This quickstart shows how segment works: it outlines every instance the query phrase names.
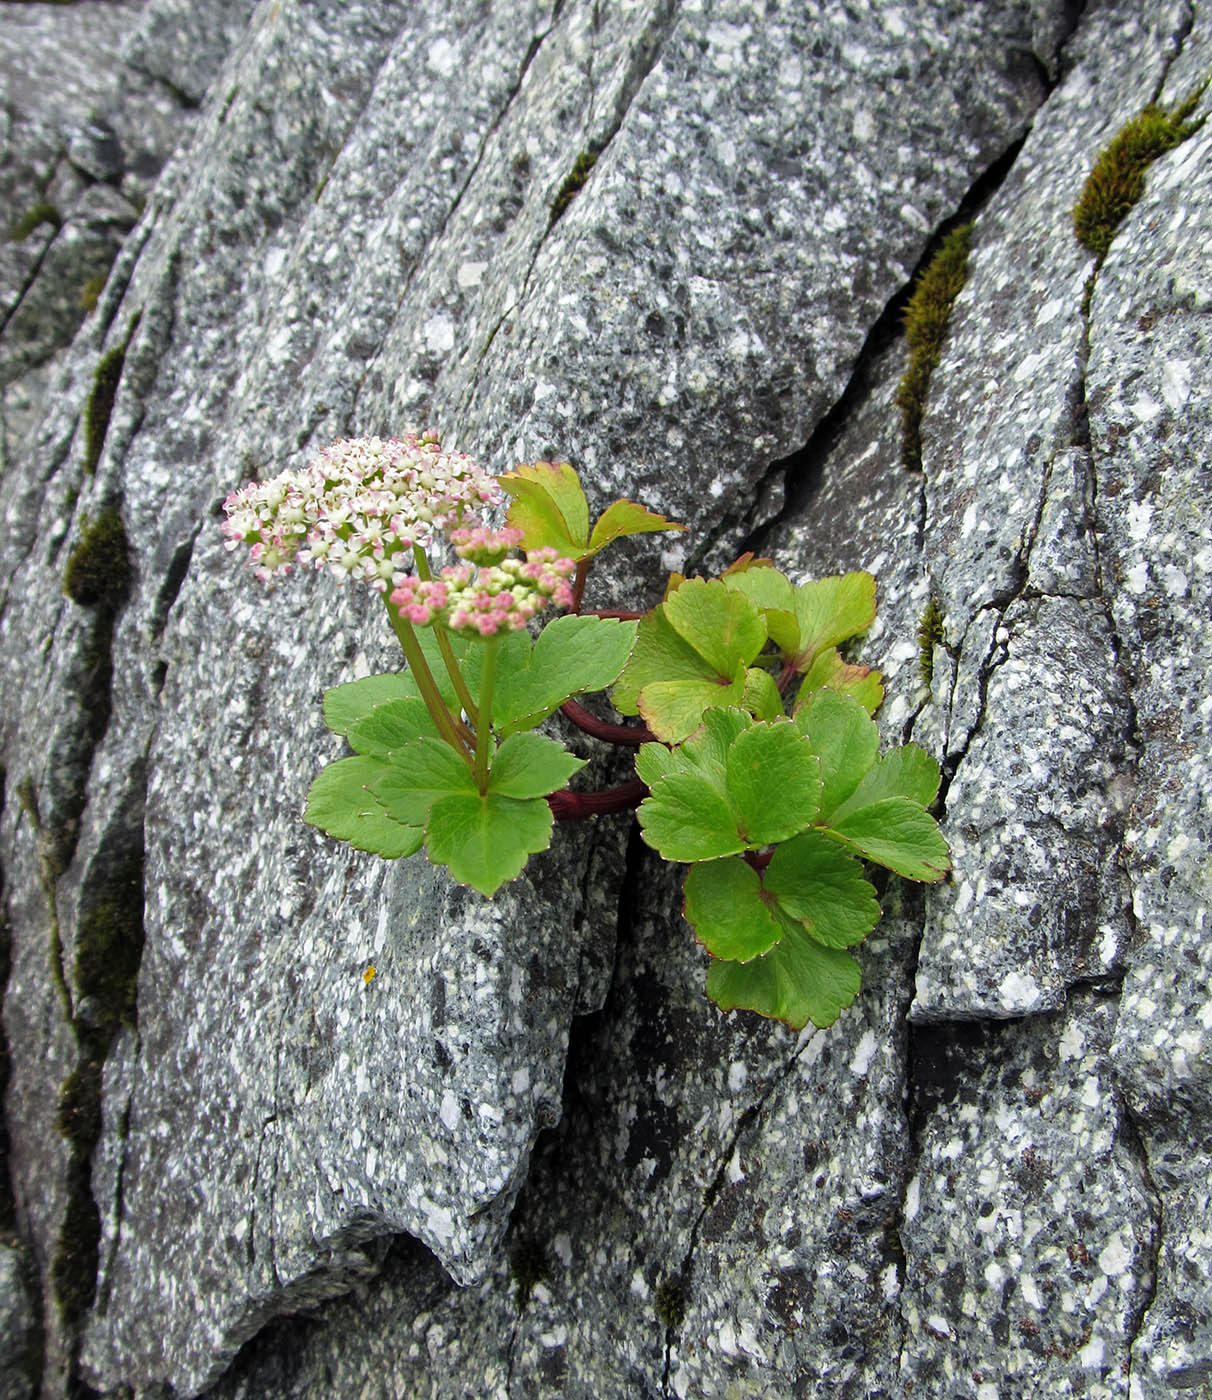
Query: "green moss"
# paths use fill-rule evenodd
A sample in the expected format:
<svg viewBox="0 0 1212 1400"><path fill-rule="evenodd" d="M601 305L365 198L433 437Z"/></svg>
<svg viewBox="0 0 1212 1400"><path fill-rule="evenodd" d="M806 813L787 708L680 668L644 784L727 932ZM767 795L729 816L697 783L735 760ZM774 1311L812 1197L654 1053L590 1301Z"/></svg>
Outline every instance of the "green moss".
<svg viewBox="0 0 1212 1400"><path fill-rule="evenodd" d="M1072 213L1075 237L1102 262L1121 223L1143 194L1146 171L1157 158L1179 145L1203 125L1205 118L1189 119L1207 84L1203 84L1172 112L1151 104L1130 120L1098 155Z"/></svg>
<svg viewBox="0 0 1212 1400"><path fill-rule="evenodd" d="M549 1268L546 1256L541 1246L535 1240L527 1238L519 1241L511 1251L509 1260L511 1276L515 1287L515 1300L520 1311L525 1308L536 1285L549 1279Z"/></svg>
<svg viewBox="0 0 1212 1400"><path fill-rule="evenodd" d="M942 643L944 636L944 617L938 599L932 595L924 609L917 632L917 638L919 645L919 670L925 684L930 685L933 678L935 646Z"/></svg>
<svg viewBox="0 0 1212 1400"><path fill-rule="evenodd" d="M94 1301L101 1229L99 1212L91 1193L89 1163L74 1156L68 1172L68 1195L64 1217L51 1266L51 1279L54 1296L65 1324L70 1328L78 1327Z"/></svg>
<svg viewBox="0 0 1212 1400"><path fill-rule="evenodd" d="M908 368L897 389L896 401L901 414L902 438L902 462L912 470L922 470L920 430L931 377L939 363L952 308L966 280L972 225L966 224L955 228L946 238L922 274L906 308L905 327L910 358Z"/></svg>
<svg viewBox="0 0 1212 1400"><path fill-rule="evenodd" d="M121 1025L134 1025L137 977L143 948L143 861L140 853L120 861L84 909L76 931L74 969L76 991L81 1000L88 998L91 1008L87 1035L100 1038L102 1053L107 1052L111 1039Z"/></svg>
<svg viewBox="0 0 1212 1400"><path fill-rule="evenodd" d="M598 145L591 145L577 156L571 171L562 184L551 205L549 221L549 228L555 224L584 185L595 165L601 149Z"/></svg>
<svg viewBox="0 0 1212 1400"><path fill-rule="evenodd" d="M105 274L99 274L85 281L80 288L78 299L81 306L86 312L90 313L95 310L107 280Z"/></svg>
<svg viewBox="0 0 1212 1400"><path fill-rule="evenodd" d="M655 1298L655 1310L657 1318L667 1329L674 1330L680 1328L685 1318L687 1301L685 1287L679 1279L670 1278L663 1281L657 1288Z"/></svg>
<svg viewBox="0 0 1212 1400"><path fill-rule="evenodd" d="M61 1136L78 1149L90 1153L101 1135L101 1061L95 1057L89 1056L81 1060L62 1085L59 1098L57 1123Z"/></svg>
<svg viewBox="0 0 1212 1400"><path fill-rule="evenodd" d="M64 592L80 606L98 606L113 612L123 598L130 583L131 571L128 542L120 515L116 509L110 507L94 522L86 522L80 540L70 554L64 573Z"/></svg>
<svg viewBox="0 0 1212 1400"><path fill-rule="evenodd" d="M8 237L10 242L21 242L42 225L51 225L56 230L62 226L62 217L58 209L48 201L41 200L24 212L11 227Z"/></svg>
<svg viewBox="0 0 1212 1400"><path fill-rule="evenodd" d="M84 471L90 475L94 473L100 458L113 409L125 359L127 344L123 344L110 349L101 357L94 375L93 385L86 405L84 417Z"/></svg>

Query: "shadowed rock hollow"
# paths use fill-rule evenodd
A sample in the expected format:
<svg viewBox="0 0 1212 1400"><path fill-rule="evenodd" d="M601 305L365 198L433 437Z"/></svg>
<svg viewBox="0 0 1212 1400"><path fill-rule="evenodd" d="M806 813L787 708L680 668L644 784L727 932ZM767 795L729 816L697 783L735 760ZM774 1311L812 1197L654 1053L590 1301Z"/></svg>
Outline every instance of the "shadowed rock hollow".
<svg viewBox="0 0 1212 1400"><path fill-rule="evenodd" d="M1075 239L1072 213L1097 154L1150 102L1175 109L1212 73L1210 14L1203 0L782 3L656 0L534 3L132 3L0 6L10 241L0 246L0 649L7 1176L0 1211L0 1393L15 1396L665 1396L1172 1396L1212 1384L1212 994L1209 977L1212 504L1209 500L1212 130L1199 123L1155 162L1101 262ZM576 463L596 509L625 494L688 524L688 534L622 549L594 582L599 607L655 601L668 569L710 570L756 548L797 578L870 568L882 607L860 655L885 671L884 733L939 757L953 880L925 892L890 881L857 1003L829 1031L792 1031L708 1004L677 881L618 817L569 828L490 904L417 859L391 865L328 840L299 820L314 771L341 750L320 719L323 688L398 663L378 602L319 577L264 591L221 548L218 503L242 480L296 466L334 437L433 426L495 471L548 456ZM906 297L948 229L972 222L967 270L907 454L898 404ZM940 626L925 669L916 632L932 598Z"/></svg>

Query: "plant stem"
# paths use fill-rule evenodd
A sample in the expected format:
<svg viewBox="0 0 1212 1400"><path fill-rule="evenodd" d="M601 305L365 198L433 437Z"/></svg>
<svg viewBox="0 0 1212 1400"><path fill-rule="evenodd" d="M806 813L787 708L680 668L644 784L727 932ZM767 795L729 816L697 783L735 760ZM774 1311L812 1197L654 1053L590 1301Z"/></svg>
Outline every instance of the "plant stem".
<svg viewBox="0 0 1212 1400"><path fill-rule="evenodd" d="M638 620L648 615L641 611L613 609L605 609L603 610L592 610L582 615L605 619L632 620Z"/></svg>
<svg viewBox="0 0 1212 1400"><path fill-rule="evenodd" d="M592 556L588 556L578 561L572 587L572 604L569 610L572 614L579 614L581 610L581 605L588 572Z"/></svg>
<svg viewBox="0 0 1212 1400"><path fill-rule="evenodd" d="M454 657L447 631L438 621L432 629L445 667L462 707L473 727L478 727L479 719L478 710ZM431 580L432 576L425 550L414 544L413 549L418 577L425 581Z"/></svg>
<svg viewBox="0 0 1212 1400"><path fill-rule="evenodd" d="M482 668L479 706L482 722L477 724L474 773L477 786L482 795L487 791L489 762L492 746L492 732L490 719L492 711L492 699L499 644L498 637L491 637L484 640L484 659Z"/></svg>
<svg viewBox="0 0 1212 1400"><path fill-rule="evenodd" d="M655 740L655 735L645 726L630 726L614 724L600 719L587 710L574 700L568 700L560 708L565 717L578 728L593 737L616 744L635 746Z"/></svg>
<svg viewBox="0 0 1212 1400"><path fill-rule="evenodd" d="M649 791L646 786L637 776L616 787L602 791L581 793L565 789L551 794L546 798L556 821L563 821L583 819L591 816L615 813L635 808Z"/></svg>
<svg viewBox="0 0 1212 1400"><path fill-rule="evenodd" d="M471 739L471 733L452 716L440 694L412 625L385 596L384 600L393 628L422 697L441 735L470 764L467 741Z"/></svg>

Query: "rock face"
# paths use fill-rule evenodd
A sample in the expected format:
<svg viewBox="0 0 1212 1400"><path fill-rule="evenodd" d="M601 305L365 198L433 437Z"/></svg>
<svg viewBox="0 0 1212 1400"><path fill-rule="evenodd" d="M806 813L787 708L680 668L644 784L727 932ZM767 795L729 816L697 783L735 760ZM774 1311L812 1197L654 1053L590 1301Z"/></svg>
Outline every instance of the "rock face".
<svg viewBox="0 0 1212 1400"><path fill-rule="evenodd" d="M760 6L716 0L532 3L150 3L3 6L9 199L40 218L1 254L4 506L0 556L7 1165L0 1372L6 1395L293 1396L1168 1396L1212 1381L1210 828L1212 505L1209 501L1212 129L1197 125L1155 162L1102 261L1075 240L1071 215L1097 153L1149 102L1178 107L1212 71L1208 9L1199 2L1009 0ZM676 880L616 818L569 830L490 905L416 860L391 865L338 847L298 820L310 778L339 747L319 722L323 688L397 663L381 608L324 578L263 592L220 547L216 506L242 479L294 466L334 437L432 425L494 470L552 455L576 462L597 507L624 493L687 523L686 545L623 550L600 582L599 606L658 596L665 569L715 569L750 547L804 578L865 566L878 577L882 612L861 653L885 672L888 739L913 738L940 757L954 880L925 894L893 882L864 955L864 993L831 1030L800 1033L709 1005ZM915 272L959 221L972 222L968 269L923 406L919 473L904 466L896 390L908 362L898 324ZM916 631L931 599L942 629L924 667ZM88 312L73 289L86 267L107 278Z"/></svg>

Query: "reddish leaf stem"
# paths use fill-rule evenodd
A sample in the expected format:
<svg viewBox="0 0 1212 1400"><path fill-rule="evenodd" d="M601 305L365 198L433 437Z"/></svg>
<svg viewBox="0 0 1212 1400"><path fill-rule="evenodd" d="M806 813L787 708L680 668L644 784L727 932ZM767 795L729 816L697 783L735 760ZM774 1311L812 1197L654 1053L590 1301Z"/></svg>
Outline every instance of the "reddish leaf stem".
<svg viewBox="0 0 1212 1400"><path fill-rule="evenodd" d="M644 726L632 726L620 725L601 720L573 700L568 700L561 707L561 712L577 727L591 736L615 744L635 746L655 740L655 736Z"/></svg>
<svg viewBox="0 0 1212 1400"><path fill-rule="evenodd" d="M771 861L775 847L760 851L747 850L742 853L742 858L761 875Z"/></svg>
<svg viewBox="0 0 1212 1400"><path fill-rule="evenodd" d="M547 801L557 821L577 820L597 815L605 815L632 809L642 801L648 790L645 784L636 776L616 787L596 792L575 792L565 789L549 795Z"/></svg>

